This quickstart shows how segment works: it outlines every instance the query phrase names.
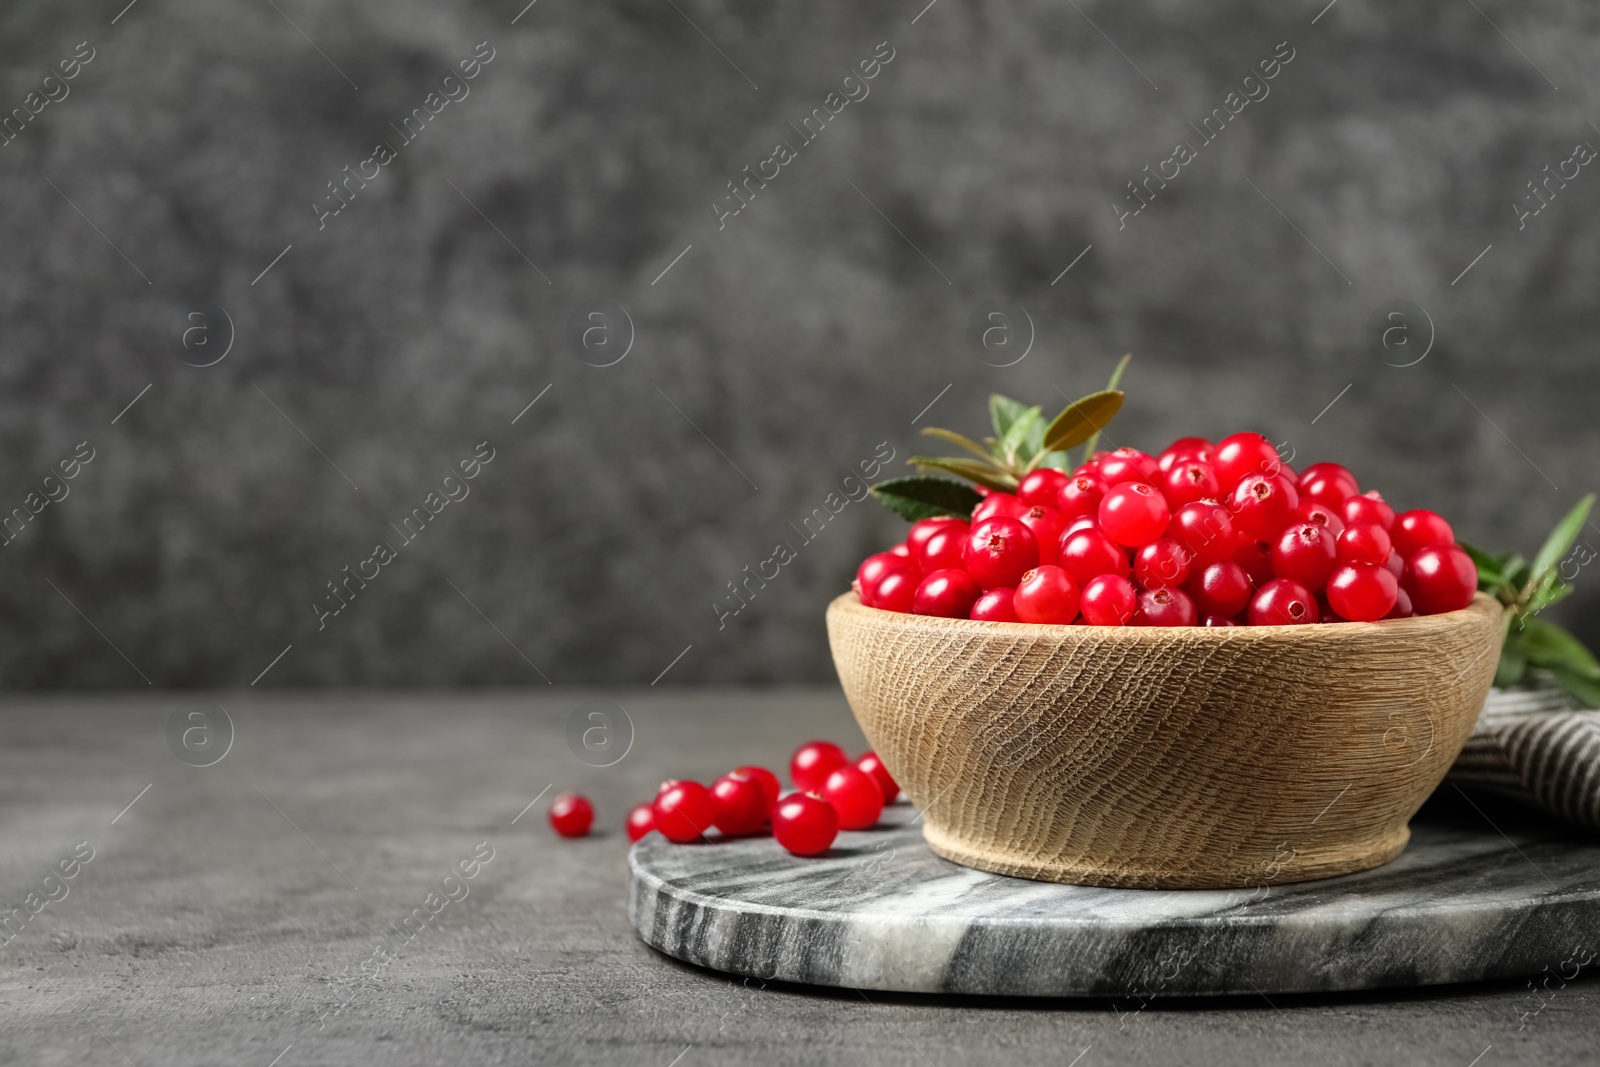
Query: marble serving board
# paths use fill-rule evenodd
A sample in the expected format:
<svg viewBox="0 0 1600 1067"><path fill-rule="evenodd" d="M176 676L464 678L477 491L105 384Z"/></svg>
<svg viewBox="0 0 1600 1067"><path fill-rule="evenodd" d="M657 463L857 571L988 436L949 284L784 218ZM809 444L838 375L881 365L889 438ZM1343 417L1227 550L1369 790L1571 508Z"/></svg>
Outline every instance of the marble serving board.
<svg viewBox="0 0 1600 1067"><path fill-rule="evenodd" d="M790 856L769 837L672 844L653 833L631 851L630 917L645 943L692 964L761 979L865 989L961 994L1130 997L1320 991L1435 984L1572 970L1600 956L1600 841L1447 787L1413 820L1411 842L1399 859L1372 871L1305 883L1234 890L1125 890L1048 884L970 870L936 856L924 845L915 808L891 805L877 829L842 834L829 854L809 859Z"/></svg>

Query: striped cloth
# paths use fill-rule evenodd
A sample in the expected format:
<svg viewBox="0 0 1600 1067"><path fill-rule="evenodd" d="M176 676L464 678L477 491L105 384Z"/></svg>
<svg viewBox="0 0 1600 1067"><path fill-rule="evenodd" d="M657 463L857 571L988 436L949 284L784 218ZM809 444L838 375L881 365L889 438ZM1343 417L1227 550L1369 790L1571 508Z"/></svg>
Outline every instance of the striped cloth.
<svg viewBox="0 0 1600 1067"><path fill-rule="evenodd" d="M1585 710L1562 689L1550 687L1524 689L1492 690L1472 735L1448 775L1447 781L1493 789L1592 829L1600 830L1600 711Z"/></svg>

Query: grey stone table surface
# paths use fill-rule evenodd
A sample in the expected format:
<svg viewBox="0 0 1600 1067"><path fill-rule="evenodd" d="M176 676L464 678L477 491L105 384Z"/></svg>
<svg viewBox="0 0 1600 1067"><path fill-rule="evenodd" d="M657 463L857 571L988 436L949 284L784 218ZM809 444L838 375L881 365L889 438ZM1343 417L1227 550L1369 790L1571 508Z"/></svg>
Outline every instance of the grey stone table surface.
<svg viewBox="0 0 1600 1067"><path fill-rule="evenodd" d="M1075 1064L1440 1064L1454 1067L1596 1062L1600 988L1589 971L1532 992L1521 979L1410 990L1268 997L1047 999L953 998L740 982L669 959L642 944L627 921L625 809L667 775L707 779L741 761L780 764L796 743L816 735L862 744L841 697L834 691L539 692L284 695L270 692L5 699L0 706L0 913L21 915L0 936L0 1064L645 1064ZM632 720L632 745L616 765L596 769L577 759L567 741L569 715L591 698L615 700ZM543 820L550 795L577 788L596 802L599 832L584 841L557 841ZM169 745L169 720L223 738L219 706L233 726L232 746L211 767L188 766ZM1508 829L1527 822L1523 811L1476 794L1481 817ZM211 719L181 718L191 706Z"/></svg>

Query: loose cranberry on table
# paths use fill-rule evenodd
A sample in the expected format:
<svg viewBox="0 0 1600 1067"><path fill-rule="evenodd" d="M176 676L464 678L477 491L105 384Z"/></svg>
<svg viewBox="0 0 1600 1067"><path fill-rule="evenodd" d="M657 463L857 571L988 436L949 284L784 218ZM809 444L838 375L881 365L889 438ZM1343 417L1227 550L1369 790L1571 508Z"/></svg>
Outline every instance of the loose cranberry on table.
<svg viewBox="0 0 1600 1067"><path fill-rule="evenodd" d="M1267 582L1257 591L1249 606L1248 617L1250 625L1291 625L1316 623L1321 616L1314 594L1299 583L1289 579L1278 578Z"/></svg>
<svg viewBox="0 0 1600 1067"><path fill-rule="evenodd" d="M1101 502L1099 512L1099 523L1102 530L1113 542L1130 547L1138 547L1157 539L1166 530L1170 519L1170 511L1166 500L1157 489L1146 482L1126 481L1112 485Z"/></svg>
<svg viewBox="0 0 1600 1067"><path fill-rule="evenodd" d="M1470 557L1459 547L1449 545L1424 547L1408 559L1402 584L1418 614L1428 615L1463 609L1471 603L1477 588L1477 570Z"/></svg>
<svg viewBox="0 0 1600 1067"><path fill-rule="evenodd" d="M1019 484L1017 496L1022 504L1029 507L1038 506L1055 508L1060 490L1067 484L1068 478L1064 472L1049 468L1039 468L1024 476Z"/></svg>
<svg viewBox="0 0 1600 1067"><path fill-rule="evenodd" d="M1015 622L1020 621L1014 607L1013 601L1015 590L1009 587L999 587L983 593L973 605L969 616L970 620L997 622Z"/></svg>
<svg viewBox="0 0 1600 1067"><path fill-rule="evenodd" d="M878 821L885 803L881 787L871 776L852 764L846 764L830 773L821 794L837 815L839 828L849 830L861 830L872 826Z"/></svg>
<svg viewBox="0 0 1600 1067"><path fill-rule="evenodd" d="M1295 580L1314 593L1324 588L1338 561L1338 548L1336 540L1325 527L1310 523L1303 523L1287 527L1272 546L1272 566L1275 576Z"/></svg>
<svg viewBox="0 0 1600 1067"><path fill-rule="evenodd" d="M815 796L802 792L792 793L780 800L772 815L773 834L780 845L793 854L804 856L817 855L829 849L838 834L838 816L831 805Z"/></svg>
<svg viewBox="0 0 1600 1067"><path fill-rule="evenodd" d="M830 773L847 762L847 758L843 750L834 743L820 740L805 743L795 751L790 762L790 776L796 787L803 792L819 792Z"/></svg>
<svg viewBox="0 0 1600 1067"><path fill-rule="evenodd" d="M989 518L973 526L964 549L965 569L983 589L1016 585L1024 574L1039 564L1038 544L1031 530L1016 518Z"/></svg>
<svg viewBox="0 0 1600 1067"><path fill-rule="evenodd" d="M886 767L874 751L868 751L857 758L855 765L875 781L879 787L885 804L892 803L900 792L899 787Z"/></svg>
<svg viewBox="0 0 1600 1067"><path fill-rule="evenodd" d="M1198 615L1194 603L1182 590L1175 588L1160 588L1153 590L1147 590L1139 595L1139 610L1134 620L1137 625L1154 627L1193 626L1198 623Z"/></svg>
<svg viewBox="0 0 1600 1067"><path fill-rule="evenodd" d="M1390 532L1395 550L1404 558L1408 559L1423 548L1456 544L1453 529L1445 519L1432 511L1418 509L1405 512L1396 517Z"/></svg>
<svg viewBox="0 0 1600 1067"><path fill-rule="evenodd" d="M912 609L914 614L951 618L967 618L974 604L983 592L976 581L963 569L950 568L937 571L924 578L917 588Z"/></svg>
<svg viewBox="0 0 1600 1067"><path fill-rule="evenodd" d="M767 769L759 766L745 765L736 768L730 773L750 778L762 788L766 811L770 813L771 808L776 804L781 794L781 787L777 776Z"/></svg>
<svg viewBox="0 0 1600 1067"><path fill-rule="evenodd" d="M1027 572L1016 587L1012 606L1019 621L1030 623L1069 624L1078 615L1080 596L1079 589L1065 570L1058 566L1044 565Z"/></svg>
<svg viewBox="0 0 1600 1067"><path fill-rule="evenodd" d="M1114 574L1103 574L1090 580L1084 585L1080 599L1080 610L1086 623L1095 626L1121 626L1129 624L1138 611L1139 605L1138 592L1133 583L1123 576Z"/></svg>
<svg viewBox="0 0 1600 1067"><path fill-rule="evenodd" d="M690 781L679 781L658 794L652 805L655 826L667 839L676 843L685 843L696 840L713 826L717 811L717 804L711 793L703 785Z"/></svg>
<svg viewBox="0 0 1600 1067"><path fill-rule="evenodd" d="M1330 607L1340 618L1355 622L1372 622L1383 618L1395 607L1399 584L1387 568L1369 563L1348 563L1339 567L1328 582L1326 595Z"/></svg>
<svg viewBox="0 0 1600 1067"><path fill-rule="evenodd" d="M636 805L629 811L626 821L626 831L630 842L636 842L649 833L654 829L653 805L649 803L641 803Z"/></svg>
<svg viewBox="0 0 1600 1067"><path fill-rule="evenodd" d="M588 834L593 822L594 810L591 803L583 796L571 793L563 793L553 799L548 816L552 828L562 837L573 838L582 837Z"/></svg>
<svg viewBox="0 0 1600 1067"><path fill-rule="evenodd" d="M710 790L717 805L713 823L724 835L741 836L760 832L766 825L770 811L762 785L756 781L735 772L716 779Z"/></svg>

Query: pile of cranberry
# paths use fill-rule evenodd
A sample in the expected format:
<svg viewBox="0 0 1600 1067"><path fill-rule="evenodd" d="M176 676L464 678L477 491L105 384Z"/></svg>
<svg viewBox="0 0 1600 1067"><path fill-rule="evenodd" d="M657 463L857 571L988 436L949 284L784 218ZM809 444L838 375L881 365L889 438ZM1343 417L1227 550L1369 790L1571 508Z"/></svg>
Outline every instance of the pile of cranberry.
<svg viewBox="0 0 1600 1067"><path fill-rule="evenodd" d="M625 821L630 841L636 841L655 830L674 843L694 842L714 828L723 836L748 836L771 831L777 842L794 855L811 856L826 852L841 830L860 830L876 825L885 805L893 802L901 790L874 752L868 751L852 762L838 745L825 741L810 741L797 749L790 761L790 772L796 791L783 796L779 780L768 768L744 765L717 779L709 788L694 781L671 779L663 782L654 801L635 805ZM562 794L553 801L549 814L551 825L562 837L581 837L589 833L594 811L588 800L575 794Z"/></svg>
<svg viewBox="0 0 1600 1067"><path fill-rule="evenodd" d="M1260 434L1239 432L1215 444L1192 436L1175 441L1156 457L1128 447L1096 454L1071 474L1041 467L1023 477L1015 494L988 490L968 521L952 516L916 521L903 544L864 560L854 585L863 603L887 611L988 621L1116 626L1277 625L1382 620L1452 611L1469 605L1477 587L1477 570L1444 518L1429 510L1395 512L1376 491L1362 492L1353 473L1335 463L1317 463L1296 474Z"/></svg>

